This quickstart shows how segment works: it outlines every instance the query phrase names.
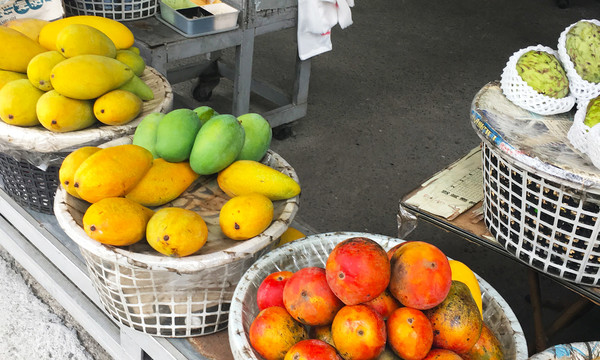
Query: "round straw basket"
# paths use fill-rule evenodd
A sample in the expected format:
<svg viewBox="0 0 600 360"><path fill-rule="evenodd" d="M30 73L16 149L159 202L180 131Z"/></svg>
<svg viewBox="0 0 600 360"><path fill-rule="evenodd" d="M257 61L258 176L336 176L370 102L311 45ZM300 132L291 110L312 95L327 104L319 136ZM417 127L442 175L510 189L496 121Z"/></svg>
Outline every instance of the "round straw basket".
<svg viewBox="0 0 600 360"><path fill-rule="evenodd" d="M141 77L154 92L154 100L144 101L142 111L138 118L124 125L118 126L112 126L104 125L99 122L95 125L86 129L71 132L59 133L52 132L40 126L32 127L21 127L10 125L0 121L0 182L9 196L22 206L51 215L53 211L53 201L59 181L58 172L63 159L71 152L80 147L87 146L95 146L123 136L133 134L136 127L145 115L152 112L167 112L171 110L173 102L172 88L164 76L151 67L147 67Z"/></svg>
<svg viewBox="0 0 600 360"><path fill-rule="evenodd" d="M89 204L70 196L60 187L55 198L55 214L59 224L70 238L77 243L88 267L90 277L107 314L119 323L145 333L166 337L189 337L214 333L227 327L230 305L235 287L246 270L262 255L276 246L282 233L289 227L298 209L299 197L274 202L274 220L264 232L253 238L242 241L229 240L221 231L219 225L219 210L229 198L218 186L215 176L201 177L177 199L162 207L175 206L190 209L200 214L207 224L209 233L207 243L195 254L181 258L171 258L154 251L145 240L127 247L116 247L104 245L88 237L82 227L82 217ZM278 154L269 151L262 162L298 180L295 170Z"/></svg>
<svg viewBox="0 0 600 360"><path fill-rule="evenodd" d="M263 359L260 355L254 351L249 342L248 333L251 323L259 312L256 301L256 292L263 279L272 272L281 271L297 271L304 267L315 266L324 267L329 254L337 244L348 238L357 236L369 238L377 242L387 250L404 240L369 233L337 232L311 235L303 239L288 243L260 258L245 274L236 288L231 306L228 331L231 350L236 360L244 360ZM525 337L519 322L512 310L498 292L482 278L478 278L483 298L483 317L485 322L499 339L502 345L506 360L521 360L527 358L527 347Z"/></svg>

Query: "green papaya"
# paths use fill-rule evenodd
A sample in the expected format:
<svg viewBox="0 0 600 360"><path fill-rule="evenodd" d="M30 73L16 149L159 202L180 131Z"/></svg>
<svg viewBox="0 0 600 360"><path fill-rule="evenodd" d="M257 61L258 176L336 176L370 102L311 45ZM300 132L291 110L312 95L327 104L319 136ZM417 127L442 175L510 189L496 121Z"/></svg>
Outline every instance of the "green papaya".
<svg viewBox="0 0 600 360"><path fill-rule="evenodd" d="M158 112L153 112L145 116L135 130L132 142L133 144L144 147L152 153L154 159L159 158L155 148L157 135L158 125L160 121L166 114Z"/></svg>
<svg viewBox="0 0 600 360"><path fill-rule="evenodd" d="M238 117L238 120L245 130L245 139L244 144L236 160L250 160L259 161L263 158L270 146L272 138L272 130L268 121L260 115L255 113L248 113Z"/></svg>
<svg viewBox="0 0 600 360"><path fill-rule="evenodd" d="M233 115L224 114L216 116L207 121L199 130L194 143L190 156L190 165L195 172L201 175L207 175L216 173L225 168L235 160L242 148L245 140L244 128Z"/></svg>
<svg viewBox="0 0 600 360"><path fill-rule="evenodd" d="M155 149L158 156L170 162L178 162L187 160L189 158L196 136L202 125L195 112L190 109L177 109L171 111L164 116L158 124Z"/></svg>

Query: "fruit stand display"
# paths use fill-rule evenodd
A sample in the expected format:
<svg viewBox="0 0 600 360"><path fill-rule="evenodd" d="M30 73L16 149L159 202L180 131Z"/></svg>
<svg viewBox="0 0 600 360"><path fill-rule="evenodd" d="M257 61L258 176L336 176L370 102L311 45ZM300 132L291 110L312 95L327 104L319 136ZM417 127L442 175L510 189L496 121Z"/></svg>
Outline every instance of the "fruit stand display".
<svg viewBox="0 0 600 360"><path fill-rule="evenodd" d="M172 89L166 78L145 63L131 46L134 40L130 31L118 22L102 18L69 18L51 22L32 19L22 19L17 22L9 22L0 27L0 36L5 44L3 51L12 51L20 56L4 57L0 67L0 161L0 175L9 193L22 204L47 213L52 213L52 201L58 182L58 168L66 155L78 147L98 144L133 133L141 120L147 113L171 110L173 100Z"/></svg>

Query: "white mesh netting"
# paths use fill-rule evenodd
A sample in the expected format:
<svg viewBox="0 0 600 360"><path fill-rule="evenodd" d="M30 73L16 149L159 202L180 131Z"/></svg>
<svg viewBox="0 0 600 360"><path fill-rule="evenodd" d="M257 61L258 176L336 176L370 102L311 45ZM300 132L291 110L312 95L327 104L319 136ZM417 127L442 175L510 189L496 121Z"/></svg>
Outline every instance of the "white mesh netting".
<svg viewBox="0 0 600 360"><path fill-rule="evenodd" d="M514 53L509 59L503 71L501 78L501 88L504 94L510 101L524 109L534 112L541 115L549 115L567 112L574 106L576 99L569 93L566 97L558 99L538 93L521 78L516 69L516 64L519 58L525 53L529 51L543 51L552 54L558 58L556 51L548 47L541 45L537 45L524 48Z"/></svg>
<svg viewBox="0 0 600 360"><path fill-rule="evenodd" d="M558 56L567 74L569 82L570 91L577 100L578 101L588 100L597 96L600 95L600 83L594 83L584 80L575 70L574 65L567 53L565 46L566 36L569 31L576 23L573 23L566 28L560 35L558 41ZM600 25L600 21L596 20L579 20L582 21L586 21L591 22L597 25Z"/></svg>

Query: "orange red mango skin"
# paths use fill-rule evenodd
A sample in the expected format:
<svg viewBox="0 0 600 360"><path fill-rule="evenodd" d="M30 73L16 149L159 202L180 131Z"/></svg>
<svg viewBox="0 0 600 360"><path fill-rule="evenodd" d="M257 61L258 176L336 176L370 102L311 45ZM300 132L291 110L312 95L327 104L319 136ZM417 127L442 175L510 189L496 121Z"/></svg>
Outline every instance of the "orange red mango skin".
<svg viewBox="0 0 600 360"><path fill-rule="evenodd" d="M389 289L393 296L405 306L423 310L433 308L444 300L450 290L452 280L450 264L445 254L438 248L428 243L420 241L412 241L404 244L396 250L391 259L391 273Z"/></svg>
<svg viewBox="0 0 600 360"><path fill-rule="evenodd" d="M326 264L327 282L334 293L339 298L347 305L354 305L374 299L382 293L388 286L390 277L390 264L385 250L376 242L370 239L362 237L356 237L347 239L336 245L329 255Z"/></svg>
<svg viewBox="0 0 600 360"><path fill-rule="evenodd" d="M338 311L344 305L339 298L336 297L327 284L325 270L324 268L316 267L306 267L294 273L288 280L284 288L283 295L284 306L293 318L306 325L314 326L330 324Z"/></svg>
<svg viewBox="0 0 600 360"><path fill-rule="evenodd" d="M421 360L463 360L461 356L450 350L444 349L432 349L426 357Z"/></svg>
<svg viewBox="0 0 600 360"><path fill-rule="evenodd" d="M460 356L465 360L504 360L504 355L500 341L485 323L482 324L482 330L479 339L471 349L464 353L460 353Z"/></svg>
<svg viewBox="0 0 600 360"><path fill-rule="evenodd" d="M266 360L283 360L289 349L295 344L302 340L308 339L308 335L306 330L303 325L293 319L284 308L276 306L263 309L253 321L249 330L249 338L251 346Z"/></svg>
<svg viewBox="0 0 600 360"><path fill-rule="evenodd" d="M331 327L333 340L340 355L346 360L364 360L375 359L384 351L387 337L386 326L385 321L378 313L367 306L359 304L360 305L347 305L342 308L335 317Z"/></svg>
<svg viewBox="0 0 600 360"><path fill-rule="evenodd" d="M401 306L398 300L393 297L390 292L386 289L377 297L369 301L362 303L368 306L375 310L386 320L392 312Z"/></svg>
<svg viewBox="0 0 600 360"><path fill-rule="evenodd" d="M306 339L308 340L303 340L294 345L287 353L284 360L312 360L316 359L323 360L343 360L338 354L335 348L323 341L316 339Z"/></svg>
<svg viewBox="0 0 600 360"><path fill-rule="evenodd" d="M402 307L394 311L390 316L387 321L388 344L393 350L397 354L404 360L420 360L428 354L431 349L433 342L433 328L428 318L419 310L407 307Z"/></svg>

